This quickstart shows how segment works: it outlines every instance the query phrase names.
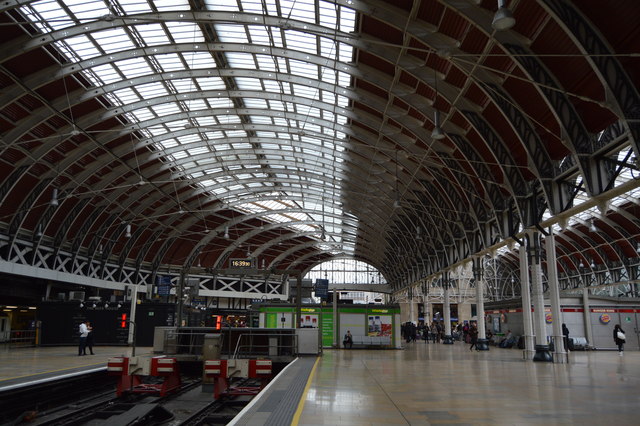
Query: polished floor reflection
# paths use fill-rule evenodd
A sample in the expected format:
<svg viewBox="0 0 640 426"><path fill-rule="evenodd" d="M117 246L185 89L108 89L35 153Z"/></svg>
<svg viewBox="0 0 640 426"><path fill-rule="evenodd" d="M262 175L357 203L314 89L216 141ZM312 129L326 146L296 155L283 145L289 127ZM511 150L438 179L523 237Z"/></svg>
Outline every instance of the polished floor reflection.
<svg viewBox="0 0 640 426"><path fill-rule="evenodd" d="M324 352L307 393L299 425L384 425L403 424L420 425L439 424L498 425L531 424L640 425L640 353L628 351L621 358L616 351L571 352L569 364L537 363L522 361L522 350L493 348L487 352L469 351L468 346L457 342L453 346L419 343L409 343L404 350L329 350Z"/></svg>

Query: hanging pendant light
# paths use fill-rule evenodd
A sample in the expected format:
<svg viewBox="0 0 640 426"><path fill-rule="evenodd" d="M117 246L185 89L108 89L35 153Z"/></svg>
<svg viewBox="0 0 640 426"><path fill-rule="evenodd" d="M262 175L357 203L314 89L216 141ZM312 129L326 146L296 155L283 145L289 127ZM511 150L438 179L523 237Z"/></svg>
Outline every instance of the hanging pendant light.
<svg viewBox="0 0 640 426"><path fill-rule="evenodd" d="M431 137L436 140L441 140L445 138L445 134L444 132L440 126L440 111L436 109L434 113L434 122L435 126L432 132Z"/></svg>
<svg viewBox="0 0 640 426"><path fill-rule="evenodd" d="M495 14L491 25L494 29L498 31L502 31L510 29L515 25L515 19L510 9L506 7L506 0L498 0L498 9Z"/></svg>
<svg viewBox="0 0 640 426"><path fill-rule="evenodd" d="M229 239L230 237L229 232L229 228L227 225L225 228L224 237L225 239Z"/></svg>
<svg viewBox="0 0 640 426"><path fill-rule="evenodd" d="M52 197L50 201L50 205L54 207L56 207L59 205L58 196L58 190L57 188L53 188L52 193Z"/></svg>
<svg viewBox="0 0 640 426"><path fill-rule="evenodd" d="M126 227L125 237L128 238L130 238L132 236L131 231L131 224L127 224Z"/></svg>

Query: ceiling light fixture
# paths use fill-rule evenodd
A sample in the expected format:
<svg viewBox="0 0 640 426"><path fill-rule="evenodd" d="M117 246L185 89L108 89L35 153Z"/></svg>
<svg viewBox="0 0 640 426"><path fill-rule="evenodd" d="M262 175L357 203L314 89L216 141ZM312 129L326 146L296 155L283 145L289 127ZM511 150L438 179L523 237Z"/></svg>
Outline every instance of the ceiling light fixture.
<svg viewBox="0 0 640 426"><path fill-rule="evenodd" d="M433 130L431 135L432 139L439 140L441 140L445 138L445 134L440 125L440 111L436 109L434 112L434 122L435 126Z"/></svg>
<svg viewBox="0 0 640 426"><path fill-rule="evenodd" d="M590 223L590 227L589 228L591 232L596 233L598 230L596 226L595 227L594 219L591 219Z"/></svg>
<svg viewBox="0 0 640 426"><path fill-rule="evenodd" d="M132 236L131 231L131 224L127 224L126 227L125 237L128 238L130 238Z"/></svg>
<svg viewBox="0 0 640 426"><path fill-rule="evenodd" d="M495 14L491 25L494 29L498 31L502 31L510 29L515 25L515 19L510 9L506 7L506 0L498 0L498 9Z"/></svg>
<svg viewBox="0 0 640 426"><path fill-rule="evenodd" d="M42 225L43 224L38 224L37 228L36 237L37 238L39 238L43 236Z"/></svg>
<svg viewBox="0 0 640 426"><path fill-rule="evenodd" d="M58 196L58 190L57 188L53 188L52 192L52 196L50 201L50 205L54 207L56 207L59 205Z"/></svg>
<svg viewBox="0 0 640 426"><path fill-rule="evenodd" d="M229 239L230 237L229 232L229 228L227 225L225 228L224 237L225 239Z"/></svg>

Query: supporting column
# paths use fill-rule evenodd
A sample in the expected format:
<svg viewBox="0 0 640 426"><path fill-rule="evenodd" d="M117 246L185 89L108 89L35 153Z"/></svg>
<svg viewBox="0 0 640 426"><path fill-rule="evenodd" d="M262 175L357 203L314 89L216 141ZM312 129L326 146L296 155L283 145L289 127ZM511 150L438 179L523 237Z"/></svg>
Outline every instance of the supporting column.
<svg viewBox="0 0 640 426"><path fill-rule="evenodd" d="M340 342L338 334L338 316L337 293L337 289L334 289L333 296L333 344L334 348L339 348L339 342Z"/></svg>
<svg viewBox="0 0 640 426"><path fill-rule="evenodd" d="M129 287L131 290L131 295L130 308L128 338L127 342L129 346L135 346L135 325L136 317L137 299L137 295L138 285L132 285Z"/></svg>
<svg viewBox="0 0 640 426"><path fill-rule="evenodd" d="M472 261L473 263L473 270L476 288L476 305L478 329L478 337L476 345L476 349L480 351L485 351L489 350L488 341L486 338L485 315L483 294L484 286L482 259L479 257L474 257Z"/></svg>
<svg viewBox="0 0 640 426"><path fill-rule="evenodd" d="M408 292L409 306L409 321L413 323L415 318L414 319L415 314L414 310L413 293L413 289L409 286ZM417 321L415 323L417 326Z"/></svg>
<svg viewBox="0 0 640 426"><path fill-rule="evenodd" d="M535 353L532 361L541 362L553 362L553 357L549 350L549 345L547 341L544 296L542 282L541 253L540 240L540 235L538 231L530 230L527 233L529 248L531 255L531 270L532 290L534 309L534 316L536 338Z"/></svg>
<svg viewBox="0 0 640 426"><path fill-rule="evenodd" d="M554 360L559 363L564 363L566 359L567 349L563 338L561 325L563 321L560 304L559 285L557 278L557 269L555 243L555 239L551 225L549 228L549 234L546 238L547 270L547 276L550 292L550 302L552 313L552 325L554 344L554 351L555 355Z"/></svg>
<svg viewBox="0 0 640 426"><path fill-rule="evenodd" d="M442 343L445 344L453 344L454 342L451 332L450 308L449 289L450 280L449 279L449 272L445 272L443 275L444 303L444 320L445 334Z"/></svg>
<svg viewBox="0 0 640 426"><path fill-rule="evenodd" d="M590 312L589 291L588 287L583 287L583 300L584 318L585 330L588 344L593 347L593 336L591 318Z"/></svg>
<svg viewBox="0 0 640 426"><path fill-rule="evenodd" d="M297 281L296 304L296 325L293 327L297 329L301 327L301 321L302 317L301 313L302 305L302 274L300 271L297 275Z"/></svg>
<svg viewBox="0 0 640 426"><path fill-rule="evenodd" d="M533 326L531 312L531 303L529 281L528 264L526 248L526 242L525 245L521 245L519 251L521 289L522 299L524 332L525 342L525 353L527 359L531 359L534 353Z"/></svg>

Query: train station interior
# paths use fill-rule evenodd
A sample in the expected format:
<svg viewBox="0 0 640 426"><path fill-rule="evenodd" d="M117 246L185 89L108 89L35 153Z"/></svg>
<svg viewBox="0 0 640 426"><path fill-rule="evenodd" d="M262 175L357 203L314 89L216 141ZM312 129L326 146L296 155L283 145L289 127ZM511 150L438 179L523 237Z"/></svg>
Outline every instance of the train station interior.
<svg viewBox="0 0 640 426"><path fill-rule="evenodd" d="M67 0L8 0L0 2L0 402L0 422L80 424L76 391L94 395L102 407L119 407L110 424L365 425L410 424L637 424L640 387L640 2L632 0Z"/></svg>

